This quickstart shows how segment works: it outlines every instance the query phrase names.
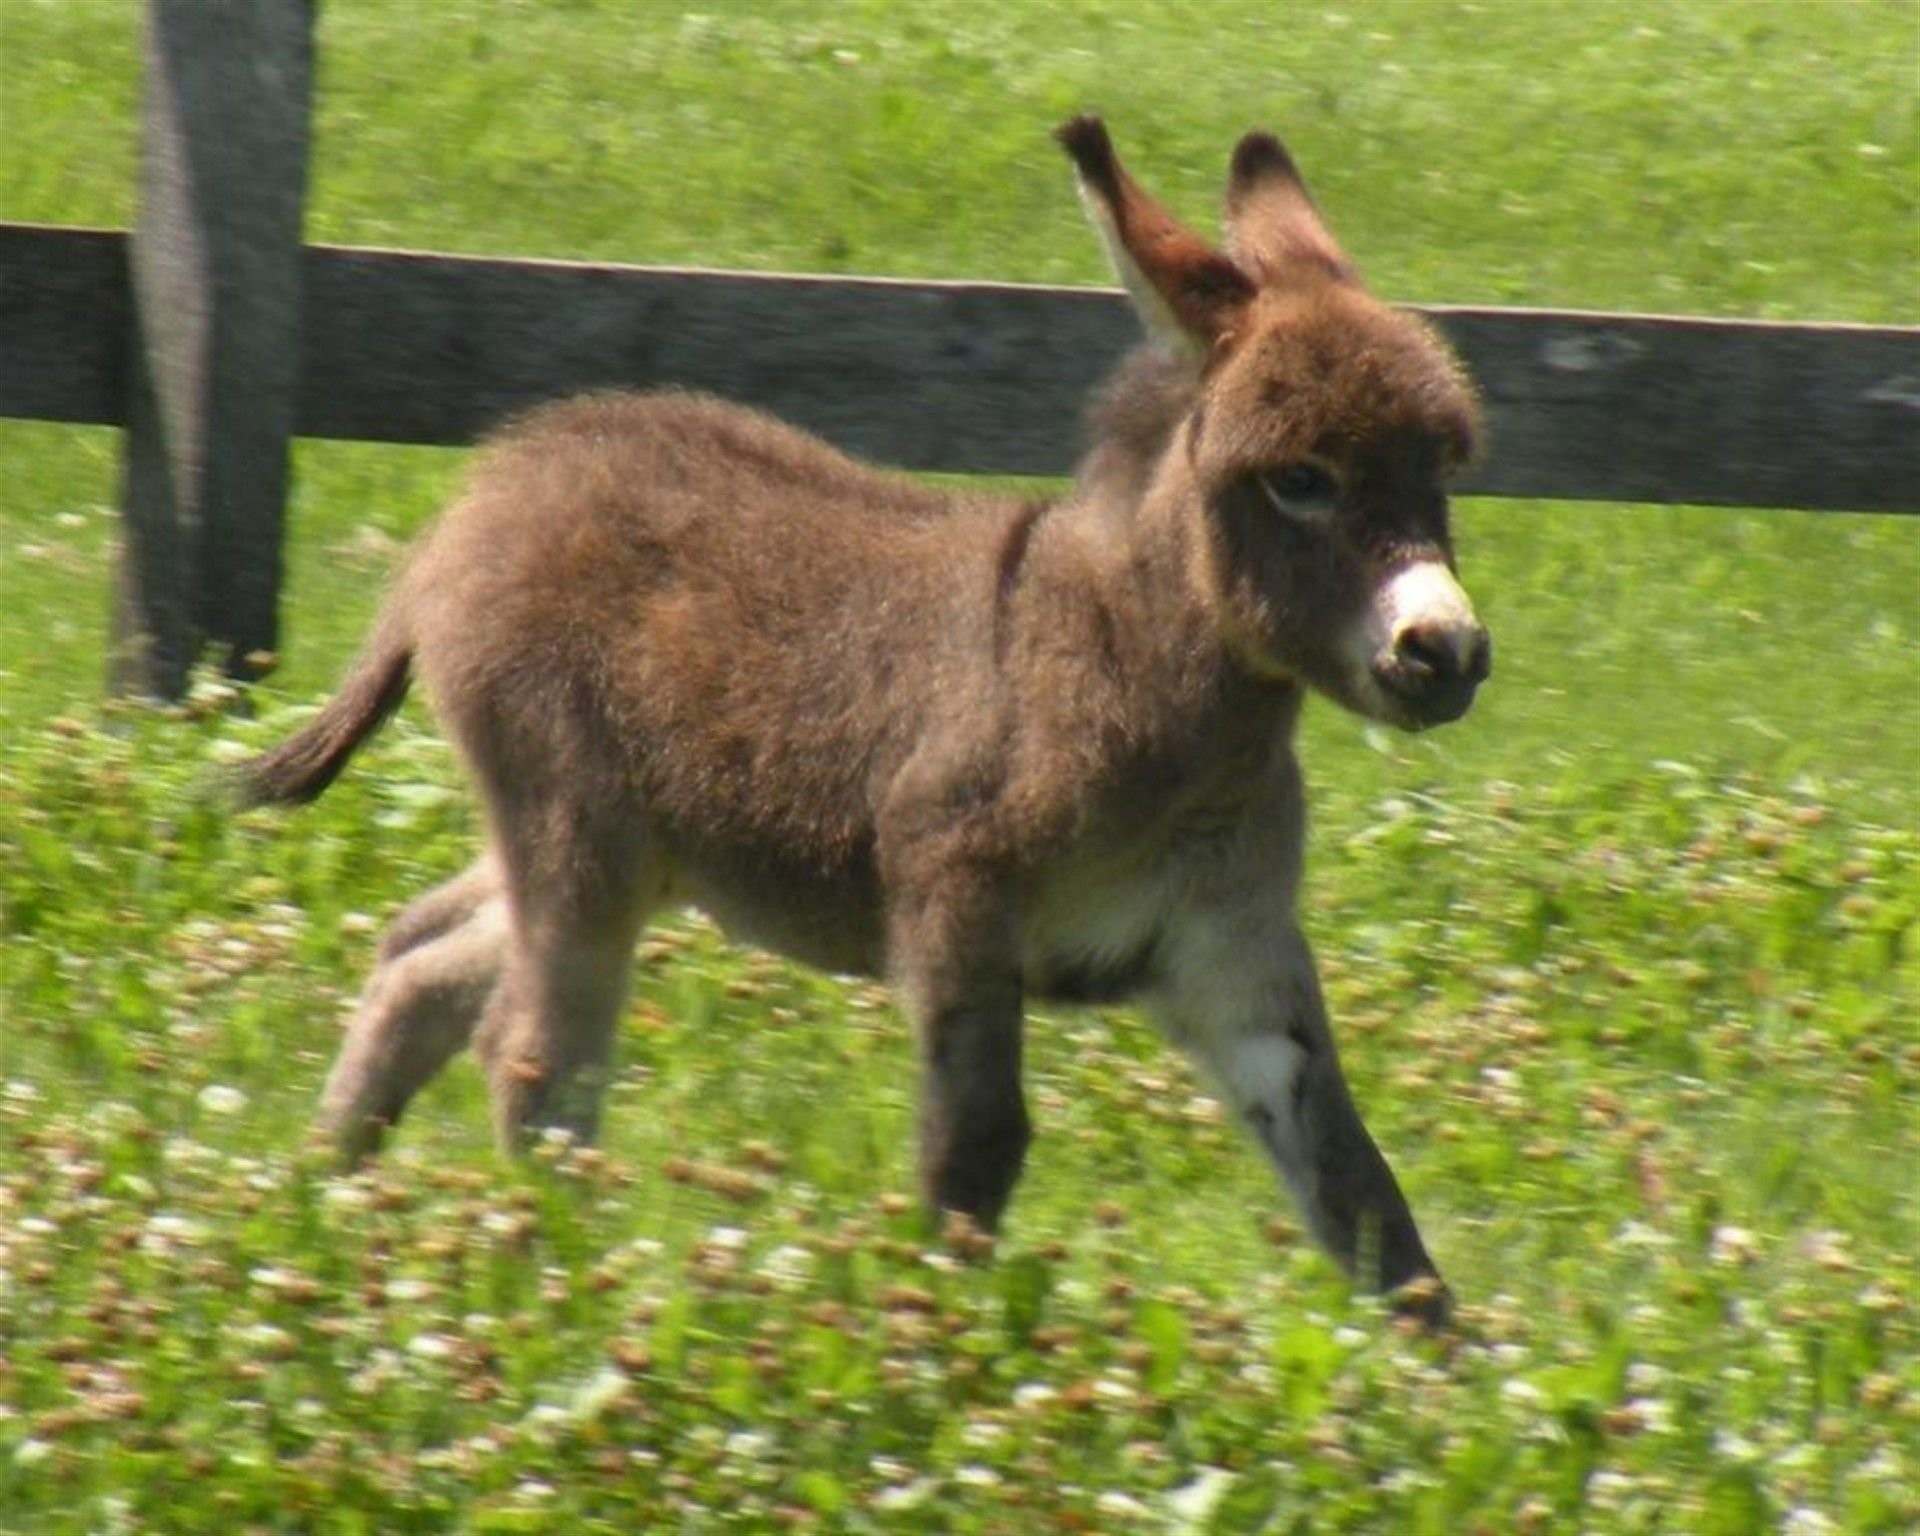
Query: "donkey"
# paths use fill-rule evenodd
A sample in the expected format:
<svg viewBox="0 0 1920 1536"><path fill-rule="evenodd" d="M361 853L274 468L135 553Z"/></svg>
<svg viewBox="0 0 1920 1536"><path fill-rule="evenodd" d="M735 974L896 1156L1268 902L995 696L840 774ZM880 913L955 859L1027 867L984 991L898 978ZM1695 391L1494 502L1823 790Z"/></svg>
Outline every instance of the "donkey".
<svg viewBox="0 0 1920 1536"><path fill-rule="evenodd" d="M1031 1139L1021 1080L1023 1003L1142 1003L1204 1068L1277 1166L1319 1242L1364 1283L1408 1291L1431 1320L1448 1301L1404 1198L1348 1094L1296 907L1305 802L1291 739L1310 688L1366 717L1415 730L1460 717L1489 671L1489 641L1453 573L1445 480L1476 448L1477 404L1460 367L1431 329L1366 292L1276 138L1251 132L1232 153L1223 252L1178 225L1123 169L1100 120L1080 116L1057 130L1093 220L1154 339L1122 365L1093 412L1094 440L1066 496L1025 502L934 489L854 462L818 440L744 408L684 392L599 393L535 409L487 443L458 498L413 550L340 692L303 731L242 769L247 804L313 799L420 678L484 800L488 844L479 861L396 918L322 1094L321 1125L351 1159L372 1151L418 1089L469 1041L486 1069L497 1136L509 1148L548 1128L593 1137L638 933L664 907L697 904L731 933L828 969L889 977L915 1025L920 1063L919 1164L930 1206L995 1229Z"/></svg>

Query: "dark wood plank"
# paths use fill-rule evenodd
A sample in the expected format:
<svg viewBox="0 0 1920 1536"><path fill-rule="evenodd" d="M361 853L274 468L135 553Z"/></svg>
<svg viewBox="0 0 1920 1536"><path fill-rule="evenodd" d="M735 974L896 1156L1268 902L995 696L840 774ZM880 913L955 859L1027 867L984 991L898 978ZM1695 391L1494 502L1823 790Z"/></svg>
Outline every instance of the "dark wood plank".
<svg viewBox="0 0 1920 1536"><path fill-rule="evenodd" d="M301 428L316 435L451 443L467 441L503 416L559 393L599 386L685 385L765 408L866 457L913 469L1056 475L1070 466L1079 413L1088 390L1137 333L1115 294L1100 290L804 277L466 259L392 252L314 250L309 257L308 310L327 319L308 335Z"/></svg>
<svg viewBox="0 0 1920 1536"><path fill-rule="evenodd" d="M1829 324L1791 324L1649 316L1442 307L1427 311L1458 346L1485 398L1493 431L1489 460L1465 490L1494 495L1920 513L1920 329Z"/></svg>
<svg viewBox="0 0 1920 1536"><path fill-rule="evenodd" d="M39 420L118 425L125 420L125 383L130 317L127 265L128 239L124 232L0 223L0 415Z"/></svg>
<svg viewBox="0 0 1920 1536"><path fill-rule="evenodd" d="M124 544L110 683L120 690L177 698L204 641L219 642L232 675L251 676L276 647L282 520L299 364L302 220L312 76L312 0L147 0L139 212L127 259L132 324L126 338Z"/></svg>
<svg viewBox="0 0 1920 1536"><path fill-rule="evenodd" d="M683 384L761 405L866 456L916 469L1056 475L1071 466L1086 392L1137 333L1120 296L1107 290L699 272L314 247L305 256L307 330L296 426L307 435L462 444L511 411L582 387ZM1467 491L1488 495L1920 512L1920 329L1443 307L1427 310L1459 346L1488 399L1493 451ZM0 296L9 339L0 349L0 412L89 420L112 390L103 334L117 322L102 234L0 229ZM23 269L88 264L102 296L90 309L85 286L35 279ZM13 354L16 324L28 334L21 354L75 360L30 382Z"/></svg>

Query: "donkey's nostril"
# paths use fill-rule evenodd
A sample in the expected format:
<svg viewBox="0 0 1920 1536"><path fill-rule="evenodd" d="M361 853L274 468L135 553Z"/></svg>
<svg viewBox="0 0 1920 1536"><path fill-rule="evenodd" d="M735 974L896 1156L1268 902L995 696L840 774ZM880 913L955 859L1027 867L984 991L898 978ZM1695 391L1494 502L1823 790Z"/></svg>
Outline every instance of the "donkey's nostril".
<svg viewBox="0 0 1920 1536"><path fill-rule="evenodd" d="M1476 689L1490 671L1490 643L1485 631L1476 625L1410 624L1397 634L1388 650L1375 665L1374 672L1381 685L1401 702L1419 724L1435 724L1458 718L1469 707Z"/></svg>
<svg viewBox="0 0 1920 1536"><path fill-rule="evenodd" d="M1471 644L1465 674L1467 680L1477 685L1489 678L1491 670L1491 641L1487 632L1482 629L1477 631Z"/></svg>
<svg viewBox="0 0 1920 1536"><path fill-rule="evenodd" d="M1448 680L1460 670L1452 636L1434 627L1412 626L1402 631L1395 639L1394 660L1408 683L1418 687Z"/></svg>

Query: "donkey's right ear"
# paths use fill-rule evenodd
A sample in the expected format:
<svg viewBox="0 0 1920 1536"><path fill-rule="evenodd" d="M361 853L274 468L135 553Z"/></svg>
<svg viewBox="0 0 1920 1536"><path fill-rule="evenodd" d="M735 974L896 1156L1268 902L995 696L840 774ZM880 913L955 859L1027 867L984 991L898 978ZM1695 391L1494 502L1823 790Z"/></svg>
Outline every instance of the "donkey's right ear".
<svg viewBox="0 0 1920 1536"><path fill-rule="evenodd" d="M1357 273L1321 218L1294 161L1279 139L1257 130L1242 137L1232 156L1227 193L1227 250L1265 283L1281 282L1304 267L1345 282L1358 282Z"/></svg>
<svg viewBox="0 0 1920 1536"><path fill-rule="evenodd" d="M1241 269L1179 224L1132 180L1119 162L1103 123L1097 117L1079 116L1063 124L1054 134L1075 164L1081 197L1135 306L1151 334L1204 355L1231 332L1256 288Z"/></svg>

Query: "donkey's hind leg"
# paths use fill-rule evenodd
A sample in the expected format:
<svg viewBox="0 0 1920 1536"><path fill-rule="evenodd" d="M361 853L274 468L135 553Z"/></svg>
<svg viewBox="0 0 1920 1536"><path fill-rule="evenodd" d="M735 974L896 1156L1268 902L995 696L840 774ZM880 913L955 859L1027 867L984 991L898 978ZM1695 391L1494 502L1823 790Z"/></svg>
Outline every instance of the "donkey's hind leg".
<svg viewBox="0 0 1920 1536"><path fill-rule="evenodd" d="M321 1095L318 1126L351 1163L373 1152L411 1099L470 1039L504 964L509 936L505 894L497 866L487 858L414 902L392 922L382 940L379 957Z"/></svg>
<svg viewBox="0 0 1920 1536"><path fill-rule="evenodd" d="M381 938L378 950L378 964L385 965L418 946L438 938L466 923L485 902L503 896L505 887L498 862L490 850L467 869L416 899L392 919Z"/></svg>
<svg viewBox="0 0 1920 1536"><path fill-rule="evenodd" d="M627 993L635 943L647 916L665 895L664 861L652 855L638 819L609 808L598 815L577 803L552 803L535 814L526 809L501 841L511 917L504 969L487 1002L474 1045L488 1076L496 1136L503 1150L519 1151L543 1131L561 1131L583 1144L597 1137L602 1100L610 1082L614 1033Z"/></svg>

